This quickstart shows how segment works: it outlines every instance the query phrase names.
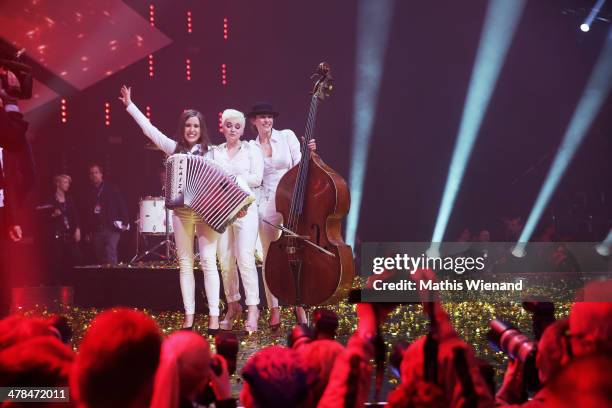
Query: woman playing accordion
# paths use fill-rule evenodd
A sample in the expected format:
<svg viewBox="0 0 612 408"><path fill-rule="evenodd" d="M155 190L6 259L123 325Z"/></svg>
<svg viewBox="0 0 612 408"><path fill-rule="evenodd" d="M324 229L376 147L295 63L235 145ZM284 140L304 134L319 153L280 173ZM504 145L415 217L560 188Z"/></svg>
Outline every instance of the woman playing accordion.
<svg viewBox="0 0 612 408"><path fill-rule="evenodd" d="M180 284L185 312L183 328L192 329L194 321L195 309L195 282L193 270L194 259L193 244L194 233L197 238L202 270L204 274L204 284L209 311L208 334L215 334L219 329L219 305L220 281L216 263L217 242L219 234L203 221L201 216L189 208L183 207L174 210L172 219L180 271ZM131 88L122 86L120 100L124 103L128 112L140 126L144 134L161 150L169 156L178 153L203 156L212 159L212 149L202 114L195 110L185 110L180 117L176 141L168 137L156 128L131 100ZM244 215L245 211L241 211L240 216Z"/></svg>

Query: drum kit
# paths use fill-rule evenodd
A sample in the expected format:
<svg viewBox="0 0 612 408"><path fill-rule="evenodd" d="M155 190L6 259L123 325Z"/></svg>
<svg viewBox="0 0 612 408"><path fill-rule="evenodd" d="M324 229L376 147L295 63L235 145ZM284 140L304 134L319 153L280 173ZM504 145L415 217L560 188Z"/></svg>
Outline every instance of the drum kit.
<svg viewBox="0 0 612 408"><path fill-rule="evenodd" d="M136 254L129 263L135 263L150 255L154 255L171 263L175 253L175 244L171 239L173 231L172 218L172 210L166 209L164 197L158 197L148 196L141 199L139 205L139 217L137 221L138 229L136 245ZM147 249L147 242L154 237L164 238L151 248ZM165 247L165 254L160 254L158 251ZM141 248L141 241L144 241L144 248Z"/></svg>

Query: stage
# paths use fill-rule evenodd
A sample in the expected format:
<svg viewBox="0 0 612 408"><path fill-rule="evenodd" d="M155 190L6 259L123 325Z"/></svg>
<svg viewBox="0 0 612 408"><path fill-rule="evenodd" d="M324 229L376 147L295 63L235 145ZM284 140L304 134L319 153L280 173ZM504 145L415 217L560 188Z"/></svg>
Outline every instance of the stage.
<svg viewBox="0 0 612 408"><path fill-rule="evenodd" d="M86 308L105 308L121 306L158 311L182 311L183 307L179 279L179 270L177 265L167 266L160 263L147 262L134 265L122 264L115 266L91 265L75 267L72 274L74 283L74 306ZM196 288L196 313L207 313L207 305L204 291L202 270L194 268ZM265 295L261 272L261 268L258 268L260 295L260 300L265 304ZM221 281L221 300L225 302L222 279ZM244 293L241 285L241 295L244 300Z"/></svg>

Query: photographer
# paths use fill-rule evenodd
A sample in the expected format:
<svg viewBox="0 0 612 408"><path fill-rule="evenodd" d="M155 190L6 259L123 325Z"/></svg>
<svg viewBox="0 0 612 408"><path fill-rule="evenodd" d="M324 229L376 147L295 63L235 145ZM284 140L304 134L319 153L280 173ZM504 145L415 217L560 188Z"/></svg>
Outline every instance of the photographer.
<svg viewBox="0 0 612 408"><path fill-rule="evenodd" d="M208 342L200 335L186 331L178 331L165 339L162 348L160 364L157 370L153 396L151 404L151 408L170 408L193 407L198 394L210 383L216 398L215 407L236 407L236 402L231 397L231 388L227 364L224 358L218 355L211 355ZM217 367L216 372L213 366Z"/></svg>
<svg viewBox="0 0 612 408"><path fill-rule="evenodd" d="M23 235L21 226L17 219L17 212L25 195L30 189L34 179L32 158L30 148L26 138L26 133L28 126L18 108L17 99L21 92L20 83L15 74L5 67L6 63L0 60L0 252L7 254L6 248L9 239L14 242L20 241ZM4 257L0 269L0 316L7 314L10 306L10 280L8 276L8 257Z"/></svg>
<svg viewBox="0 0 612 408"><path fill-rule="evenodd" d="M540 382L543 386L530 401L526 401L526 397L523 374L524 366L519 359L509 361L503 383L496 395L496 406L507 406L536 408L547 406L547 401L549 394L548 385L551 379L558 374L569 360L567 332L569 328L568 320L559 320L549 325L544 332L538 344L538 351L536 355L536 365Z"/></svg>
<svg viewBox="0 0 612 408"><path fill-rule="evenodd" d="M612 354L612 302L608 301L612 298L612 280L604 281L593 281L589 283L582 289L578 291L575 302L572 306L569 317L569 335L571 348L573 355L577 357L587 355L593 353L603 353Z"/></svg>
<svg viewBox="0 0 612 408"><path fill-rule="evenodd" d="M430 330L428 334L417 339L405 350L400 367L401 383L388 397L388 405L394 408L418 406L439 407L490 407L493 403L489 390L481 374L472 348L460 338L453 326L447 313L442 307L437 292L421 291L420 296L423 301L423 308L430 320ZM430 270L418 270L411 278L416 281L423 280L436 280L435 274Z"/></svg>

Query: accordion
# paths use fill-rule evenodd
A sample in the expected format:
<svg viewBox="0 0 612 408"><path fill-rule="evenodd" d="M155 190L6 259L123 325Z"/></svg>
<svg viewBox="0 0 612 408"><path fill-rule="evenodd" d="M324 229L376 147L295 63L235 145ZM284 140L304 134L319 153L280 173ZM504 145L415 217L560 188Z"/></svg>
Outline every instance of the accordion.
<svg viewBox="0 0 612 408"><path fill-rule="evenodd" d="M168 157L166 164L166 208L173 209L184 207L189 208L202 218L202 220L214 230L220 233L224 232L226 228L234 222L239 211L246 208L255 200L247 188L240 186L235 176L229 174L214 162L201 156L184 154L175 154Z"/></svg>

